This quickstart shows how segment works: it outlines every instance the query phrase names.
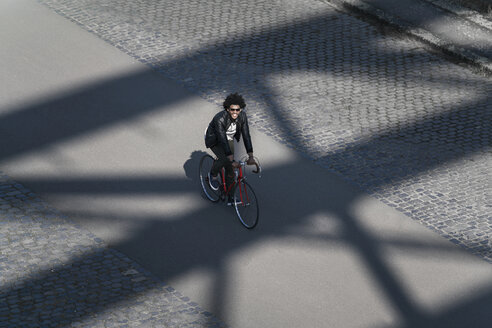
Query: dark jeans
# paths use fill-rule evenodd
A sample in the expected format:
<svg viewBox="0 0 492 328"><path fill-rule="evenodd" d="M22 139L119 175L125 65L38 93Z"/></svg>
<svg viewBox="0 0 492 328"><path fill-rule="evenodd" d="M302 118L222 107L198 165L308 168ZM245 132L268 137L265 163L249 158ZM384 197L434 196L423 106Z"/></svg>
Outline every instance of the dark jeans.
<svg viewBox="0 0 492 328"><path fill-rule="evenodd" d="M214 163L211 170L211 175L215 176L218 174L222 167L224 167L226 176L225 177L227 189L231 185L234 179L234 173L233 169L232 164L227 157L223 148L219 145L214 145L211 149L218 159ZM234 142L229 140L229 145L233 154L234 154Z"/></svg>

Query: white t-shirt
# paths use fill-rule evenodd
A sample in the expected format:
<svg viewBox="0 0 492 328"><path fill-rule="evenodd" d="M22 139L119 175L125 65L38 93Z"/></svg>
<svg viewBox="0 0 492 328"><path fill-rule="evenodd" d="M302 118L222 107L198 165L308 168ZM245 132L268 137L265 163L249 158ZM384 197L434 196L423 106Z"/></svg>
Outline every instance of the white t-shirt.
<svg viewBox="0 0 492 328"><path fill-rule="evenodd" d="M236 124L234 121L229 127L226 132L227 138L227 140L231 141L236 133Z"/></svg>

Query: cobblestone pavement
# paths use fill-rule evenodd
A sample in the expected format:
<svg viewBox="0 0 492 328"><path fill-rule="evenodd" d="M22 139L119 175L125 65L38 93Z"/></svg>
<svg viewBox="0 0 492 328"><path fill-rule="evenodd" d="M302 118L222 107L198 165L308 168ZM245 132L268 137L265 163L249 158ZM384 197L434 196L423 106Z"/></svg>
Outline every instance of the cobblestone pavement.
<svg viewBox="0 0 492 328"><path fill-rule="evenodd" d="M148 272L124 255L106 247L103 242L88 232L76 226L56 211L48 206L33 193L4 175L0 175L0 284L0 327L185 327L224 327L221 323L209 313L201 310L197 305L170 287L161 283Z"/></svg>
<svg viewBox="0 0 492 328"><path fill-rule="evenodd" d="M294 148L324 167L343 176L381 200L490 262L492 258L491 179L492 83L489 79L427 52L420 43L389 34L356 17L336 10L327 3L315 1L205 1L106 0L37 0L142 62L175 79L211 102L219 104L228 92L239 90L246 96L251 123L261 131ZM106 247L102 241L72 223L19 184L2 175L0 179L0 287L0 327L113 326L219 327L223 324L182 295L153 278L151 274L123 255Z"/></svg>
<svg viewBox="0 0 492 328"><path fill-rule="evenodd" d="M118 0L99 1L37 0L142 62L175 79L210 101L219 104L228 92L239 90L246 96L250 120L256 128L299 151L323 166L343 176L386 203L487 260L492 261L491 168L492 83L490 79L429 52L421 43L394 35L348 13L339 11L324 1L279 0L275 1L163 1L139 0L130 2Z"/></svg>

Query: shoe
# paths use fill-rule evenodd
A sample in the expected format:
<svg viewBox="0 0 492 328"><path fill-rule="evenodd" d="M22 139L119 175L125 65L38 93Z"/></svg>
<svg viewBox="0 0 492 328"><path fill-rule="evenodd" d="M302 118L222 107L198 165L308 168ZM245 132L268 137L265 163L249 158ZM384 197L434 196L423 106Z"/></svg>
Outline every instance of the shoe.
<svg viewBox="0 0 492 328"><path fill-rule="evenodd" d="M220 187L220 182L218 177L213 178L211 174L209 173L208 172L208 176L209 184L210 188L215 191L218 191Z"/></svg>

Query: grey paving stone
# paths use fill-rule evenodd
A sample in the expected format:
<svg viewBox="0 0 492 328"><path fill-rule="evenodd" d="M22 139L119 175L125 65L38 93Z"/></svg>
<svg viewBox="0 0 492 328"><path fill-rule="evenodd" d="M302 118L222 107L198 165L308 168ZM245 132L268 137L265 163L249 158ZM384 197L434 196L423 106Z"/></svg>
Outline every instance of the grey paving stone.
<svg viewBox="0 0 492 328"><path fill-rule="evenodd" d="M140 322L134 319L143 317L138 306L147 293L155 293L152 302L145 305L150 326L158 326L157 322L174 320L190 327L210 327L209 318L197 310L196 304L185 298L175 291L157 280L124 255L108 248L92 234L77 227L22 186L17 185L25 194L27 200L18 205L18 212L13 216L6 215L6 209L0 209L2 220L2 235L8 242L0 244L0 326L11 327L58 327L62 326L85 327L104 327L106 323L117 322L117 326L140 327ZM4 175L0 175L0 188L12 185L13 181ZM146 279L131 279L138 276Z"/></svg>

